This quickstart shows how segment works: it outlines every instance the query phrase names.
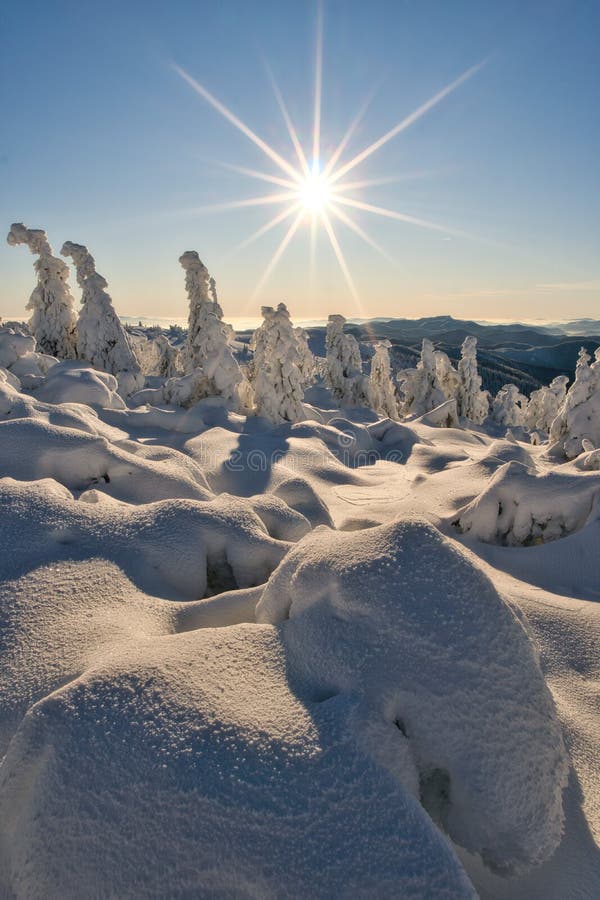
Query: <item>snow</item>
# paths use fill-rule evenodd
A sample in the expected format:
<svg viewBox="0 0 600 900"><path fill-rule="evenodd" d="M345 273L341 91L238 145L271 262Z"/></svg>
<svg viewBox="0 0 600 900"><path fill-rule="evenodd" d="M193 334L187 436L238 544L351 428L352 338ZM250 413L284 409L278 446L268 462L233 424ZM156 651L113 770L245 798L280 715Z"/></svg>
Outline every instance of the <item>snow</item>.
<svg viewBox="0 0 600 900"><path fill-rule="evenodd" d="M187 251L178 259L186 274L186 288L189 299L188 333L182 355L186 379L170 381L166 385L165 398L168 402L188 407L204 397L218 396L235 404L239 399L239 388L243 378L241 371L228 344L228 327L221 321L223 313L217 299L214 279L209 279L208 270L201 261L196 251Z"/></svg>
<svg viewBox="0 0 600 900"><path fill-rule="evenodd" d="M276 424L287 421L294 422L305 418L302 402L304 394L304 386L307 382L306 363L306 346L301 357L298 337L291 323L286 304L280 303L276 309L266 306L262 307L263 323L252 336L250 346L254 353L251 382L254 393L257 413Z"/></svg>
<svg viewBox="0 0 600 900"><path fill-rule="evenodd" d="M73 299L68 284L69 268L63 261L52 254L52 249L43 230L28 228L21 223L14 223L7 236L8 243L13 246L27 244L32 254L39 256L34 265L38 281L26 307L32 311L29 327L39 349L43 353L63 359L71 359L76 357L76 316Z"/></svg>
<svg viewBox="0 0 600 900"><path fill-rule="evenodd" d="M582 347L576 369L575 377L550 427L550 439L555 443L555 447L561 448L568 459L574 458L584 450L600 448L600 348L596 349L594 362L589 366L590 356Z"/></svg>
<svg viewBox="0 0 600 900"><path fill-rule="evenodd" d="M109 373L116 377L119 385L119 393L126 397L140 389L144 381L140 368L127 335L114 310L111 298L105 290L108 282L96 271L94 259L85 246L68 241L62 246L61 254L72 259L76 269L78 282L82 289L82 305L77 322L77 356L101 371Z"/></svg>
<svg viewBox="0 0 600 900"><path fill-rule="evenodd" d="M2 897L177 896L481 898L491 900L599 896L599 802L600 478L596 432L579 429L580 409L590 410L595 363L581 362L576 390L561 401L553 447L543 437L550 409L565 382L536 398L535 442L524 425L485 421L489 404L477 373L474 343L466 342L457 369L440 350L424 345L422 363L399 386L411 387L410 418L396 421L386 363L389 347L374 348L370 384L342 317L333 317L328 334L327 384L317 383L303 341L284 308L272 312L277 324L258 351L294 378L270 382L274 417L252 414L234 395L169 397L168 384L193 382L202 366L172 380L160 360L177 359L156 335L133 342L142 358L154 360L146 389L125 400L116 374L85 360L57 360L39 352L26 332L11 326L0 330L0 891ZM189 270L220 342L235 359L213 284L193 256Z"/></svg>

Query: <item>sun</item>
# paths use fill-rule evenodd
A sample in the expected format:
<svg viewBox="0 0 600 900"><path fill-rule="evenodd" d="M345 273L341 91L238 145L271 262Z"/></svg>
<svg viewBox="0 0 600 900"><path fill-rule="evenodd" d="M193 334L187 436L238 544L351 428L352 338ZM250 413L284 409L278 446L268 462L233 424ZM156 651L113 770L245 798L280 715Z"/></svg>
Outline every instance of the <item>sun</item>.
<svg viewBox="0 0 600 900"><path fill-rule="evenodd" d="M320 214L328 208L331 196L331 186L328 178L323 174L319 170L318 164L313 164L311 171L301 182L297 193L299 202L305 211L313 214Z"/></svg>
<svg viewBox="0 0 600 900"><path fill-rule="evenodd" d="M326 233L349 290L361 312L361 302L334 227L334 220L349 229L389 261L389 256L354 219L358 211L449 235L472 238L464 232L424 219L369 203L355 195L362 189L411 177L406 173L393 177L347 180L348 174L392 139L409 128L477 72L486 61L474 65L346 162L343 156L367 109L368 103L363 104L336 148L321 166L321 113L323 38L323 12L320 4L317 22L317 48L315 74L314 111L311 153L305 153L274 76L267 68L276 99L282 114L295 155L291 160L280 154L185 70L176 64L172 67L198 94L260 149L278 169L275 174L224 163L220 164L236 172L276 186L277 190L268 194L202 208L201 212L275 205L282 205L282 209L234 249L239 250L253 243L282 223L288 221L288 227L267 265L250 299L255 301L302 223L310 222L310 263L309 282L313 283L315 263L316 230L320 227Z"/></svg>

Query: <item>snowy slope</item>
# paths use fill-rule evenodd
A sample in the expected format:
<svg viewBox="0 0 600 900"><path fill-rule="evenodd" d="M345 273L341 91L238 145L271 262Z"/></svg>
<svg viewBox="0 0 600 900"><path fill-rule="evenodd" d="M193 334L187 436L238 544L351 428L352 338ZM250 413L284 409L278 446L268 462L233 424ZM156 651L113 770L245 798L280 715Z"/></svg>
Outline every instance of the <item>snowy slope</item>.
<svg viewBox="0 0 600 900"><path fill-rule="evenodd" d="M599 473L575 463L555 464L539 447L473 429L436 427L428 420L394 423L366 410L337 410L322 387L308 394L307 422L279 425L239 415L208 399L190 409L128 407L114 400L113 384L74 364L54 368L31 394L0 378L0 875L0 897L383 897L583 898L600 895L599 711L600 563Z"/></svg>

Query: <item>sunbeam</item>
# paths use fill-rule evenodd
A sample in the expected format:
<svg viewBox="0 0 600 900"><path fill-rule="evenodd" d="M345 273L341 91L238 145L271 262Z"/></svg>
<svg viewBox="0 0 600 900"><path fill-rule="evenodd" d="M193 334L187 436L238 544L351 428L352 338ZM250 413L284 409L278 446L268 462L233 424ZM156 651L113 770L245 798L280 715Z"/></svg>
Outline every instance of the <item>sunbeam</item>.
<svg viewBox="0 0 600 900"><path fill-rule="evenodd" d="M250 177L280 186L285 187L291 190L298 190L298 182L285 179L266 173L242 166L221 161L216 161L215 164L221 167L240 174L246 175Z"/></svg>
<svg viewBox="0 0 600 900"><path fill-rule="evenodd" d="M445 98L480 70L484 63L483 61L469 69L410 114L376 141L371 144L347 163L341 166L330 178L334 182L378 150L393 138L411 126Z"/></svg>
<svg viewBox="0 0 600 900"><path fill-rule="evenodd" d="M319 166L320 154L321 108L322 98L322 72L323 50L323 9L322 0L318 3L317 20L316 54L315 73L314 115L313 136L313 149L312 158L313 172L315 165Z"/></svg>
<svg viewBox="0 0 600 900"><path fill-rule="evenodd" d="M281 92L270 67L265 59L264 64L276 98L299 162L301 169L305 176L310 175L310 169L295 128L289 114Z"/></svg>
<svg viewBox="0 0 600 900"><path fill-rule="evenodd" d="M395 260L387 254L383 248L378 244L349 216L342 210L337 207L335 203L331 203L328 208L329 212L333 213L336 217L340 221L361 237L364 242L374 249L390 263L395 264Z"/></svg>
<svg viewBox="0 0 600 900"><path fill-rule="evenodd" d="M321 160L322 99L323 75L323 2L319 0L316 25L313 120L311 140L312 154L310 160L302 145L274 75L265 61L265 67L297 159L296 165L283 157L180 66L174 65L174 69L200 96L258 147L287 177L227 163L220 164L237 173L284 188L281 192L201 207L196 212L232 210L280 204L285 204L285 208L270 219L230 252L236 252L252 244L291 216L295 216L268 263L252 295L252 300L260 293L303 221L309 225L309 291L311 295L315 284L317 232L319 226L324 229L347 286L355 302L360 306L359 295L331 220L332 216L356 234L370 247L392 264L396 262L342 207L349 208L446 235L474 239L469 233L411 215L369 203L351 196L347 192L431 175L427 171L399 173L393 176L346 180L341 179L384 146L415 123L476 74L486 61L472 66L393 127L346 162L338 164L367 110L376 89L367 96L328 160Z"/></svg>
<svg viewBox="0 0 600 900"><path fill-rule="evenodd" d="M294 179L298 181L298 174L297 170L253 131L182 68L174 64L175 71L201 96L256 145Z"/></svg>
<svg viewBox="0 0 600 900"><path fill-rule="evenodd" d="M347 265L342 251L334 231L333 226L327 212L324 208L321 212L321 218L333 249L339 265L351 294L360 309L360 298Z"/></svg>
<svg viewBox="0 0 600 900"><path fill-rule="evenodd" d="M234 247L226 254L225 258L229 258L252 244L270 231L286 219L290 217L293 213L298 211L300 204L295 204L285 209L280 213L275 216L262 226Z"/></svg>
<svg viewBox="0 0 600 900"><path fill-rule="evenodd" d="M263 273L252 295L251 300L254 301L266 283L298 228L305 213L304 209L301 209L284 236Z"/></svg>

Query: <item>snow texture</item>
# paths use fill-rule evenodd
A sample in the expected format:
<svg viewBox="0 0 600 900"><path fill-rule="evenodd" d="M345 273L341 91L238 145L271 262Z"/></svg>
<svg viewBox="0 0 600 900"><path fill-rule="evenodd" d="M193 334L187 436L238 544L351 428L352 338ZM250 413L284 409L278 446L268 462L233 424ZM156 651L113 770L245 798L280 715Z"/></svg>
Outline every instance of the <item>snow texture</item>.
<svg viewBox="0 0 600 900"><path fill-rule="evenodd" d="M348 694L358 701L351 724L363 748L413 795L419 796L432 815L462 847L481 853L491 866L508 871L544 862L559 844L563 825L562 794L568 770L562 736L529 634L480 570L427 523L403 521L352 534L317 531L292 550L271 578L257 607L257 621L280 623L292 673L297 669L315 693L337 699Z"/></svg>
<svg viewBox="0 0 600 900"><path fill-rule="evenodd" d="M0 329L0 897L374 897L548 900L600 896L597 699L600 682L600 480L597 441L577 429L579 456L566 462L563 445L535 444L524 426L506 426L504 439L493 421L468 427L484 410L472 343L463 352L467 374L430 346L424 349L426 407L439 389L440 403L402 423L363 405L338 409L340 399L327 384L312 385L299 422L243 413L222 396L204 397L187 408L165 405L164 375L156 375L125 405L113 373L38 353L24 328ZM340 318L330 326L329 364L350 383L366 384ZM258 359L301 357L299 336L282 310L275 334L258 341ZM590 402L588 360L568 408L573 414ZM206 279L208 300L218 320L216 286ZM478 402L464 403L464 383ZM358 396L339 382L347 401Z"/></svg>

